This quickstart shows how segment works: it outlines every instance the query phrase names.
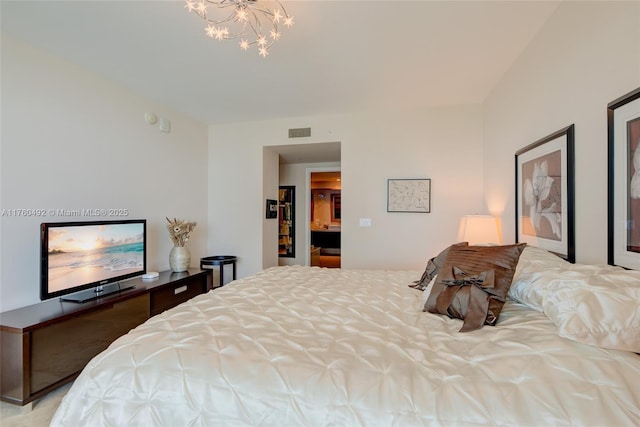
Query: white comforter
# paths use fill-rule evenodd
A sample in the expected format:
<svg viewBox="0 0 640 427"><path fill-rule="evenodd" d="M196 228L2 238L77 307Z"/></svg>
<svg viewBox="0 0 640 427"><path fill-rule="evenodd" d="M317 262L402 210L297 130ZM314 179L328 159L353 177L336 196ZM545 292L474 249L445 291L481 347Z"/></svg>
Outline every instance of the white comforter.
<svg viewBox="0 0 640 427"><path fill-rule="evenodd" d="M114 342L106 351L93 359L73 385L53 419L53 426L235 426L239 425L302 426L531 425L640 426L640 357L630 352L601 349L559 337L556 327L544 314L508 300L497 325L469 333L458 333L462 321L422 312L423 293L406 286L419 277L421 272L356 271L298 267L273 268L200 296L155 317Z"/></svg>

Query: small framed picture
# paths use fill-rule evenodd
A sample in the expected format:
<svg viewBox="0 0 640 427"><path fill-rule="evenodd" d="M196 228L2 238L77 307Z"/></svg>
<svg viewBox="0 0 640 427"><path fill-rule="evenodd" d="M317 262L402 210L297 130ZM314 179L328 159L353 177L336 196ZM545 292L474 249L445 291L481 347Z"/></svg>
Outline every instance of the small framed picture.
<svg viewBox="0 0 640 427"><path fill-rule="evenodd" d="M431 179L388 179L387 184L387 212L403 212L426 213L430 213L430 203Z"/></svg>
<svg viewBox="0 0 640 427"><path fill-rule="evenodd" d="M570 262L575 263L574 211L574 126L573 124L536 141L515 153L516 172L516 242L522 242L545 249L556 254Z"/></svg>
<svg viewBox="0 0 640 427"><path fill-rule="evenodd" d="M277 200L266 199L266 218L268 219L272 219L277 218L278 212L278 204Z"/></svg>

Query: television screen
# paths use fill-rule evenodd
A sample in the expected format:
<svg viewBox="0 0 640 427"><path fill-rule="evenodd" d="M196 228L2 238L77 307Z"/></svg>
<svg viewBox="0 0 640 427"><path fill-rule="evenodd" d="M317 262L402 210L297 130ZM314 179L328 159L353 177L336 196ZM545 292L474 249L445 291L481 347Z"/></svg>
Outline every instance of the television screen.
<svg viewBox="0 0 640 427"><path fill-rule="evenodd" d="M41 300L62 296L91 288L97 288L78 298L70 297L65 299L81 301L102 296L107 289L99 287L141 275L146 272L146 220L120 220L116 221L98 221L43 223L41 239L42 244L41 253ZM120 286L112 287L108 290L114 291L121 290Z"/></svg>

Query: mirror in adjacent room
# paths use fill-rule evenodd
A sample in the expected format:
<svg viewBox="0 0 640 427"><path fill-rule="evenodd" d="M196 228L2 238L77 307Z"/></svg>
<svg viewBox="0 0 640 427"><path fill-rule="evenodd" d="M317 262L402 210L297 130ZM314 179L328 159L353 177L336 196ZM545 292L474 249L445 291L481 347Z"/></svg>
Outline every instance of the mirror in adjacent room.
<svg viewBox="0 0 640 427"><path fill-rule="evenodd" d="M332 193L331 196L331 221L334 222L340 222L341 220L341 194L339 193Z"/></svg>

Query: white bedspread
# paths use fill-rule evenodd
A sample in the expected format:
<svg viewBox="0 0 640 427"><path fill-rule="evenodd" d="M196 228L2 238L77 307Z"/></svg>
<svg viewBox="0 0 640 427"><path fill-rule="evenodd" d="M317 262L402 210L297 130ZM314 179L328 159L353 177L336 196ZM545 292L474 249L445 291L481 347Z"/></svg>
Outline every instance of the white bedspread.
<svg viewBox="0 0 640 427"><path fill-rule="evenodd" d="M470 426L563 425L620 426L640 425L640 356L627 352L592 347L559 337L556 327L544 314L508 300L497 325L468 333L458 333L462 321L422 312L422 293L407 286L421 272L357 271L299 267L273 268L195 298L150 320L113 343L105 352L93 359L73 385L53 419L53 426L226 426L249 425L274 426L408 426L423 425Z"/></svg>

